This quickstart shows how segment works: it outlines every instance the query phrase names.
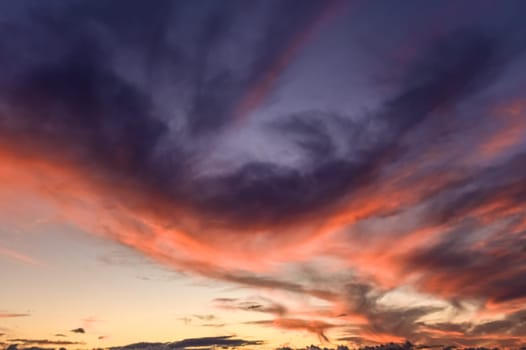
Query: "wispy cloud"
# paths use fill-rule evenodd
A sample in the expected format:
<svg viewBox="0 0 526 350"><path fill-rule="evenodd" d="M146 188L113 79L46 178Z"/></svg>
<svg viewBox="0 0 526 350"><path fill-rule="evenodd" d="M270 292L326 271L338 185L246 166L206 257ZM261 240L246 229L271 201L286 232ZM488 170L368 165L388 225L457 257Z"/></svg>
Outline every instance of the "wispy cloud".
<svg viewBox="0 0 526 350"><path fill-rule="evenodd" d="M0 318L12 318L27 317L31 315L28 313L16 313L0 312Z"/></svg>
<svg viewBox="0 0 526 350"><path fill-rule="evenodd" d="M186 349L206 347L224 347L233 348L249 346L261 345L265 342L258 340L248 340L237 338L233 336L219 336L215 337L188 338L179 341L164 343L146 343L146 342L130 344L125 346L110 348L116 350L120 349L124 350L133 349L141 349L145 348L162 350L163 349Z"/></svg>
<svg viewBox="0 0 526 350"><path fill-rule="evenodd" d="M40 266L43 264L42 263L34 258L21 253L12 249L9 249L5 247L0 246L0 256L2 256L11 260L25 264L36 266Z"/></svg>

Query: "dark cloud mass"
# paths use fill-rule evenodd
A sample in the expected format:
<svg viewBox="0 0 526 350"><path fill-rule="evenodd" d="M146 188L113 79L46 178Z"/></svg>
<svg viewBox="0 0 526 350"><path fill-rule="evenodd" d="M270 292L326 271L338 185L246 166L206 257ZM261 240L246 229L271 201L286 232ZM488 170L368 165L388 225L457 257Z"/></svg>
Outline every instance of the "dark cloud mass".
<svg viewBox="0 0 526 350"><path fill-rule="evenodd" d="M263 344L263 341L257 340L247 340L236 338L232 336L219 336L217 337L213 337L191 338L169 343L137 343L124 346L111 348L117 350L147 349L186 349L206 347L217 347L234 348L238 347L259 345Z"/></svg>
<svg viewBox="0 0 526 350"><path fill-rule="evenodd" d="M183 204L201 215L210 216L231 226L241 224L260 225L293 220L319 209L333 206L347 194L375 180L382 169L402 155L393 153L401 137L426 120L437 117L433 112L441 108L452 108L461 100L487 86L491 78L509 62L509 57L498 57L498 40L476 33L454 32L426 53L404 81L398 94L386 100L378 112L373 113L367 123L347 124L346 136L359 135L341 157L331 152L332 135L323 135L324 125L336 121L323 113L309 112L282 117L277 129L285 128L285 133L301 133L298 148L311 159L310 167L303 169L259 161L248 161L236 170L219 176L193 178L195 170L183 165L195 162L194 157L203 157L192 150L192 144L198 137L170 125L175 123L204 125L217 130L216 120L210 118L223 119L232 112L228 100L240 98L236 90L244 91L254 75L264 74L274 58L254 53L252 59L269 61L248 66L255 70L235 80L240 73L233 68L209 78L182 77L173 83L198 95L189 110L172 115L161 115L155 99L143 84L134 84L119 71L146 67L128 67L119 65L117 47L124 52L131 49L126 30L121 24L113 22L105 9L83 4L87 9L55 9L54 17L47 18L43 11L30 24L61 48L52 57L36 58L14 69L11 79L4 78L2 95L6 112L2 125L3 138L32 153L35 149L44 150L55 161L72 163L112 183L122 181L179 206ZM236 23L234 12L213 6L202 14L205 34L197 32L197 44L206 48L197 48L199 58L182 57L179 70L207 74L206 56L230 39L224 27ZM271 22L281 23L279 16L269 16L270 23L257 30L264 32L265 42L286 44L289 40L280 32L293 33L301 28L321 3L314 1L312 6L303 5L284 30ZM173 46L172 50L186 52L188 43L175 41L158 45ZM142 22L157 21L161 14L149 8ZM79 22L79 28L70 34L62 34L74 18ZM109 33L104 37L98 37L98 32L88 25L94 21ZM27 39L25 50L31 50L36 39L26 33L20 33ZM135 16L143 7L135 4L122 16ZM4 54L4 59L13 65L22 59L14 54ZM117 48L109 49L104 41L115 40ZM260 52L282 52L276 48L266 49L264 44ZM234 86L215 86L225 79ZM372 128L380 129L381 135L373 135ZM177 29L177 17L174 13L173 26ZM282 9L276 8L269 12L284 13ZM234 96L208 96L221 93ZM153 54L139 51L135 55ZM160 6L157 11L169 11ZM28 22L35 16L28 14Z"/></svg>
<svg viewBox="0 0 526 350"><path fill-rule="evenodd" d="M105 2L79 1L21 2L20 6L0 4L0 157L5 167L0 176L7 186L28 186L57 202L66 218L85 229L129 246L174 269L265 291L272 290L318 300L305 310L262 297L250 299L215 298L214 307L273 317L244 323L312 333L325 343L337 338L355 344L415 341L424 344L518 347L526 342L525 306L526 298L526 101L524 1L494 4L431 2L429 9L417 1L404 3L327 0L215 1L119 1ZM239 347L263 345L263 341L228 336L187 339L171 343L132 344L118 349L152 348ZM181 319L186 323L196 321L206 327L223 327L212 314ZM43 340L11 339L24 344L73 345L78 343ZM28 316L0 311L0 319ZM377 76L394 76L385 84L377 81ZM86 333L82 327L69 332Z"/></svg>

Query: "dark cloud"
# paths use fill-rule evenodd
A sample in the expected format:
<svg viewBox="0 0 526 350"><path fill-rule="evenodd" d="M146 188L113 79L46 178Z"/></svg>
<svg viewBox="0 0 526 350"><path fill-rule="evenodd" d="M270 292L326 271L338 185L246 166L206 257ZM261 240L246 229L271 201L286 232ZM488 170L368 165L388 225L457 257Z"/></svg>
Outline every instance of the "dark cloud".
<svg viewBox="0 0 526 350"><path fill-rule="evenodd" d="M256 340L247 340L235 338L232 336L222 336L218 337L214 337L192 338L182 340L170 344L170 348L177 348L199 347L206 346L218 346L237 347L251 345L262 345L264 341Z"/></svg>
<svg viewBox="0 0 526 350"><path fill-rule="evenodd" d="M261 345L265 342L258 340L247 340L236 338L232 336L220 336L214 337L191 338L169 343L144 343L146 342L132 344L120 347L114 347L110 349L140 349L145 348L154 349L184 349L208 347L226 347L231 348L255 345Z"/></svg>
<svg viewBox="0 0 526 350"><path fill-rule="evenodd" d="M73 329L69 332L77 333L81 333L84 334L85 332L86 331L82 328L75 328L77 329Z"/></svg>
<svg viewBox="0 0 526 350"><path fill-rule="evenodd" d="M267 313L274 314L279 316L283 316L287 313L287 309L285 306L268 299L260 297L254 300L243 300L224 298L218 298L213 300L219 308L234 310L239 310L255 312Z"/></svg>
<svg viewBox="0 0 526 350"><path fill-rule="evenodd" d="M168 3L156 9L145 9L138 3L116 17L112 6L83 4L78 8L55 9L54 17L41 11L33 26L62 48L62 54L22 65L12 79L3 79L2 99L12 115L18 116L2 122L2 136L27 148L49 154L61 161L79 163L103 174L114 181L126 180L144 190L153 191L170 201L185 202L200 212L238 224L250 217L251 225L288 221L300 215L331 206L350 192L373 181L386 162L391 162L399 139L422 122L431 117L437 109L454 106L467 97L483 89L508 61L500 58L499 42L480 33L453 33L427 52L409 73L398 95L386 101L365 125L345 122L346 117L328 117L322 113L308 112L284 118L284 123L276 127L297 140L296 144L311 162L307 169L299 169L261 161L250 161L227 175L216 177L207 177L192 181L181 166L190 160L185 134L174 135L167 116L159 115L154 96L119 73L114 51L104 45L112 35L121 40L116 48L126 51L130 41L149 43L154 36L159 41L179 27L164 28L166 21L176 13ZM240 80L232 79L232 72L215 72L208 61L228 38L229 28L238 16L229 6L203 6L202 13L192 15L202 19L197 60L189 58L180 62L182 71L196 71L197 76L190 79L181 78L185 84L197 84L194 100L186 118L192 125L190 130L217 129L219 121L232 113L232 105L252 81L266 72L297 32L313 19L324 5L317 1L308 1L299 6L294 2L268 4L270 16L264 19L263 42L257 48L266 55L253 54L260 62L254 64L252 71ZM338 129L345 125L346 137L353 141L343 155L334 154L334 137L327 133L327 127L334 123ZM143 24L161 22L151 30L139 36L131 35L136 29L124 25L124 18L134 19L140 12ZM93 22L102 24L109 32L108 37L101 37L89 24ZM293 17L282 21L283 8L290 6L295 8ZM161 154L159 149L169 136L169 154ZM75 17L80 21L79 30L67 30ZM182 42L158 43L161 47L175 45L174 51ZM381 135L373 135L369 129L381 130ZM359 144L366 140L377 140L372 144ZM84 45L73 44L80 37ZM149 54L164 55L166 48L156 53ZM28 37L28 48L35 38ZM361 151L350 155L351 150Z"/></svg>
<svg viewBox="0 0 526 350"><path fill-rule="evenodd" d="M504 333L511 335L509 336L524 337L526 334L526 309L523 309L510 314L501 320L485 322L477 325L470 330L468 334L473 336L494 335L498 335Z"/></svg>
<svg viewBox="0 0 526 350"><path fill-rule="evenodd" d="M426 339L420 327L420 319L425 316L430 315L436 312L443 310L443 307L429 306L385 307L380 301L385 294L375 289L373 285L361 283L352 283L347 286L346 291L346 295L347 313L362 315L367 319L367 323L361 328L363 332L373 334L391 334L403 338L421 341ZM345 339L359 343L363 343L355 336L351 336L357 338L352 340L348 337L340 337L339 340Z"/></svg>
<svg viewBox="0 0 526 350"><path fill-rule="evenodd" d="M523 167L524 154L520 154L495 168L491 168L479 173L476 181L472 181L466 186L433 202L430 208L430 218L427 222L437 222L441 225L450 227L437 242L420 251L412 252L407 259L407 270L427 270L422 283L445 293L452 297L457 296L489 297L495 302L505 302L526 297L526 286L523 282L525 264L522 249L526 241L523 235L525 228L520 226L522 213L517 210L523 205L526 193L524 190L525 180L519 175L502 176L503 173L520 174ZM500 225L491 235L484 238L485 245L477 248L473 247L473 241L479 239L484 226L488 226L487 217L494 224Z"/></svg>
<svg viewBox="0 0 526 350"><path fill-rule="evenodd" d="M222 327L226 324L222 323L214 322L212 321L218 321L218 317L212 314L210 314L196 315L198 314L187 317L183 317L179 318L184 324L190 324L194 321L196 321L201 322L197 325L204 327Z"/></svg>
<svg viewBox="0 0 526 350"><path fill-rule="evenodd" d="M31 347L27 347L21 348L24 350L54 350L54 348L49 348L34 346L29 346ZM12 344L8 346L6 350L16 350L18 349L16 344Z"/></svg>
<svg viewBox="0 0 526 350"><path fill-rule="evenodd" d="M238 170L221 178L208 179L200 185L204 188L213 187L202 192L214 194L200 199L201 205L210 211L220 213L222 218L234 215L233 222L242 222L248 217L253 225L258 219L264 222L281 222L315 210L337 204L339 199L354 191L377 181L382 170L404 156L401 146L401 139L412 130L431 118L439 118L436 110L455 107L462 101L489 86L497 72L507 65L508 61L495 56L498 51L495 40L484 35L460 32L444 38L444 43L424 53L420 65L428 67L424 75L420 70L410 71L399 94L385 102L380 110L374 114L364 123L343 123L345 118L324 113L308 112L295 115L278 124L277 128L290 135L299 147L298 154L305 152L311 160L309 168L299 169L263 162L248 162ZM334 137L328 133L328 127L343 131L352 142L342 157L334 153ZM451 46L451 49L443 49L442 45Z"/></svg>
<svg viewBox="0 0 526 350"><path fill-rule="evenodd" d="M45 345L78 345L85 344L84 342L66 341L51 340L45 339L32 339L17 338L13 339L8 339L9 342L26 344Z"/></svg>

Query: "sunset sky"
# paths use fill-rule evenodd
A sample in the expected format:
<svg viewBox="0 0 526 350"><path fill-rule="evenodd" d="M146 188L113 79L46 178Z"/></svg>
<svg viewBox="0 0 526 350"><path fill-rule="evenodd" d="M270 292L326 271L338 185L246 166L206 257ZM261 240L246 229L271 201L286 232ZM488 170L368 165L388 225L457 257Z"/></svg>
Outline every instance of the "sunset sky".
<svg viewBox="0 0 526 350"><path fill-rule="evenodd" d="M179 1L19 0L0 2L0 349L8 346L79 349L104 348L142 342L167 343L178 349L225 347L253 349L298 348L311 344L354 347L409 340L415 344L518 348L526 345L526 6L523 0L402 1L380 0L197 0Z"/></svg>

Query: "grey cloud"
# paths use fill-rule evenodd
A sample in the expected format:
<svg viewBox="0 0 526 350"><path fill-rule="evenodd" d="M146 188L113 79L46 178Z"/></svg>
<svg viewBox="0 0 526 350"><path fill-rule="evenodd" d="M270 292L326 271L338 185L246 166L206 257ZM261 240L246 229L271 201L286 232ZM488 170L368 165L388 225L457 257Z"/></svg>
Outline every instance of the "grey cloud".
<svg viewBox="0 0 526 350"><path fill-rule="evenodd" d="M232 348L253 345L262 345L264 341L256 340L247 340L236 338L233 336L220 336L216 337L208 337L184 339L179 341L166 343L147 343L145 342L132 344L124 346L110 348L116 350L123 350L142 349L146 348L151 349L165 350L172 349L189 349L197 347L199 348L204 347L227 347Z"/></svg>

